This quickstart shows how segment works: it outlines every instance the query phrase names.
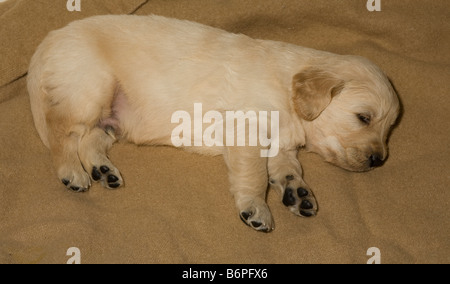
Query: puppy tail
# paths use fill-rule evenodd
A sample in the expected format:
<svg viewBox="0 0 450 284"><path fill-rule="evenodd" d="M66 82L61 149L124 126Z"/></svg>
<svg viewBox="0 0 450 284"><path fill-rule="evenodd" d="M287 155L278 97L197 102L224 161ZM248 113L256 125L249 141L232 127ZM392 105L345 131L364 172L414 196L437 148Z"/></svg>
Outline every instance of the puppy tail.
<svg viewBox="0 0 450 284"><path fill-rule="evenodd" d="M44 69L43 62L43 42L38 48L31 60L30 66L28 71L27 80L27 86L30 100L31 108L32 113L35 125L39 135L45 146L49 147L48 134L48 130L46 120L47 105L45 104L47 95L43 87L42 82Z"/></svg>

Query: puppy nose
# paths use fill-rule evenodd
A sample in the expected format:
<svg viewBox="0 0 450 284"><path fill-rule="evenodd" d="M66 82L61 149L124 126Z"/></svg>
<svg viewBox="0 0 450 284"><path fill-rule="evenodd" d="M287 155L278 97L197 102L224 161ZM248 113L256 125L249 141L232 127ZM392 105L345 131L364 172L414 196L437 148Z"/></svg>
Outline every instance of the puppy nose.
<svg viewBox="0 0 450 284"><path fill-rule="evenodd" d="M371 155L369 159L370 165L371 168L375 167L379 167L382 166L383 162L384 162L380 155L376 154L372 154L374 155Z"/></svg>

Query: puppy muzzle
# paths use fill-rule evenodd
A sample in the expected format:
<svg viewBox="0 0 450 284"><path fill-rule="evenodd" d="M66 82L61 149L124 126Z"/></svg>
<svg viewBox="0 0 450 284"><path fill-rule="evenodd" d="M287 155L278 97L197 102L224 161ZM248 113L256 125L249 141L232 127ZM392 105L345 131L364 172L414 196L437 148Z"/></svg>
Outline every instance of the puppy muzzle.
<svg viewBox="0 0 450 284"><path fill-rule="evenodd" d="M374 154L370 156L369 161L370 168L374 168L382 166L384 163L384 161L381 156L377 154Z"/></svg>

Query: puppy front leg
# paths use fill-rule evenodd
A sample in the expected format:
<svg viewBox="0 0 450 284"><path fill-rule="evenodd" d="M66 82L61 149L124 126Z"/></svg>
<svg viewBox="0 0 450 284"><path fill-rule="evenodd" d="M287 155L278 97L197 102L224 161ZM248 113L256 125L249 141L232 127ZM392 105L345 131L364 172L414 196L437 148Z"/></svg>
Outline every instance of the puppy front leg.
<svg viewBox="0 0 450 284"><path fill-rule="evenodd" d="M300 163L297 158L298 150L284 151L282 149L276 157L269 158L268 162L269 182L272 188L274 188L281 196L283 204L293 213L298 216L307 217L315 216L317 214L318 206L315 198L309 187L304 181L302 177L302 169Z"/></svg>
<svg viewBox="0 0 450 284"><path fill-rule="evenodd" d="M258 231L269 232L274 229L274 224L272 215L266 202L266 195L268 187L267 158L260 157L260 147L227 147L225 151L224 156L229 172L229 177L231 185L231 191L235 198L236 204L243 222L247 225Z"/></svg>

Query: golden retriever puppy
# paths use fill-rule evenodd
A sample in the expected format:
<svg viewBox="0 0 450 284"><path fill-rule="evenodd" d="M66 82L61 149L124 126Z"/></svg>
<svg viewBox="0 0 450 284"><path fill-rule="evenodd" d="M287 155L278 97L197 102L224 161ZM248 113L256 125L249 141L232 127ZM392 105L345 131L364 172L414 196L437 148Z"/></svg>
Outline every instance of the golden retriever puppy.
<svg viewBox="0 0 450 284"><path fill-rule="evenodd" d="M268 232L275 228L272 216L265 200L269 185L280 193L280 200L296 215L308 217L317 215L318 206L313 193L302 177L302 169L297 157L299 147L321 154L327 161L352 171L365 171L381 165L387 156L387 136L398 115L399 101L388 79L380 69L364 58L353 56L343 56L280 42L260 40L191 22L155 16L98 16L71 23L66 27L50 33L38 48L32 59L28 75L28 88L35 125L43 142L50 150L59 179L69 189L79 192L88 190L92 181L101 183L107 188L118 188L124 184L121 174L108 158L107 153L117 138L144 145L170 145L205 154L223 155L229 170L230 185L241 219L249 226L259 231Z"/></svg>

